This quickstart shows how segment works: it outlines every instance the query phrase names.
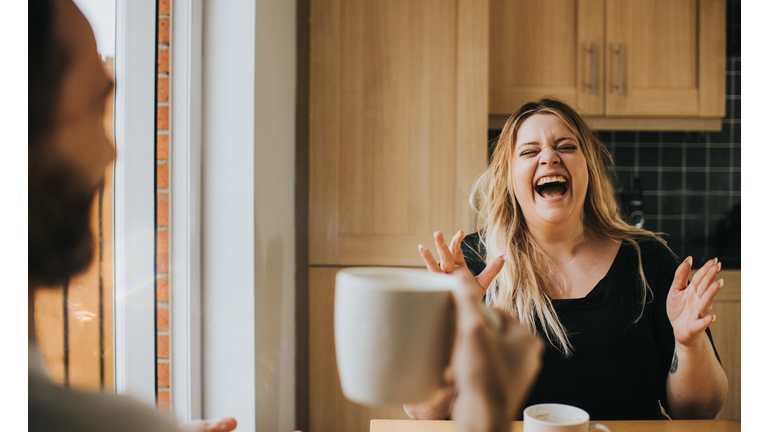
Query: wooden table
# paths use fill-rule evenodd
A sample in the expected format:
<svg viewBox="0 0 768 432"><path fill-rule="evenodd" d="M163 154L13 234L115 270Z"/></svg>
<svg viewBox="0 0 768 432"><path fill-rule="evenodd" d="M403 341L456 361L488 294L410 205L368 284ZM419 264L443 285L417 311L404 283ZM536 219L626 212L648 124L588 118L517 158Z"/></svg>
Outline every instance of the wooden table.
<svg viewBox="0 0 768 432"><path fill-rule="evenodd" d="M596 421L591 423L600 423L606 425L613 432L735 432L741 430L741 420L660 420L658 421ZM371 420L370 432L452 432L456 430L453 421L402 420ZM512 432L523 432L523 421L513 421L510 430Z"/></svg>

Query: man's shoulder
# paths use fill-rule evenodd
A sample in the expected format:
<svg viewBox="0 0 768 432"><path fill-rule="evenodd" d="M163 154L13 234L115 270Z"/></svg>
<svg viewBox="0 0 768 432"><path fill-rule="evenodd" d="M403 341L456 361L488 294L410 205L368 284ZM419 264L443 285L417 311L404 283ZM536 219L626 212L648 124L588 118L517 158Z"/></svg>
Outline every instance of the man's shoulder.
<svg viewBox="0 0 768 432"><path fill-rule="evenodd" d="M117 432L140 431L146 432L163 431L179 431L178 427L171 418L136 400L126 396L79 391L60 386L43 377L29 373L28 400L28 409L29 431L71 430L81 432L101 431L108 430Z"/></svg>

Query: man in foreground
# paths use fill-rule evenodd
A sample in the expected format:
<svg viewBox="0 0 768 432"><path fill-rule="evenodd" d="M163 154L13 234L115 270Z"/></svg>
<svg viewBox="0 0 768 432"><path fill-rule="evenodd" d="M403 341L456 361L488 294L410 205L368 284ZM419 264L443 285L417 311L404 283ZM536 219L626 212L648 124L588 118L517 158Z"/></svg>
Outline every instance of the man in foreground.
<svg viewBox="0 0 768 432"><path fill-rule="evenodd" d="M104 180L105 168L116 156L103 126L105 102L113 87L99 60L93 33L86 19L71 0L34 0L29 3L29 244L28 280L29 320L28 418L30 431L177 431L178 427L169 417L125 396L80 392L56 385L47 377L41 356L35 344L34 317L34 292L58 286L86 269L93 255L93 237L89 224L90 209L95 195ZM454 357L454 368L459 395L456 401L455 416L460 430L506 431L533 381L540 365L542 343L508 315L499 312L500 326L493 326L481 311L480 300L472 290L456 292L460 339ZM227 432L237 427L234 418L225 418L215 421L202 421L186 426L195 430Z"/></svg>
<svg viewBox="0 0 768 432"><path fill-rule="evenodd" d="M105 167L115 158L115 152L102 124L107 97L112 93L113 83L104 71L97 53L95 40L89 23L71 0L39 1L29 2L29 232L28 290L29 310L28 422L30 431L171 431L179 429L171 418L127 397L76 391L54 384L47 375L42 358L35 344L34 314L34 293L38 290L59 286L72 277L86 270L93 256L93 237L90 227L90 212L94 197L104 180ZM199 421L185 426L187 430L227 432L236 428L236 421L230 417L214 421Z"/></svg>

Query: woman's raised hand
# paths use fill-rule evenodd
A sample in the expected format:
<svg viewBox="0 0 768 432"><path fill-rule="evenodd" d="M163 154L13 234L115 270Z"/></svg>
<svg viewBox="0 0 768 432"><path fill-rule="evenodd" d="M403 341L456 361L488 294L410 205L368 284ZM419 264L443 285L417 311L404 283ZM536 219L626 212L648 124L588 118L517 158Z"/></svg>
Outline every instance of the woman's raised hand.
<svg viewBox="0 0 768 432"><path fill-rule="evenodd" d="M722 266L716 259L710 260L695 274L690 283L686 285L687 280L691 270L692 258L688 257L677 269L667 300L667 313L673 328L676 341L682 345L692 345L706 328L715 320L715 316L710 314L714 298L722 287L723 279L715 280Z"/></svg>
<svg viewBox="0 0 768 432"><path fill-rule="evenodd" d="M422 245L419 245L419 251L429 271L437 273L442 273L455 275L467 283L474 283L483 294L492 281L501 270L504 264L504 256L498 257L491 261L481 273L475 277L469 269L464 259L463 253L461 249L461 243L464 238L464 232L460 229L452 239L449 245L446 243L442 233L438 231L434 233L435 242L440 259L440 263L437 262L429 250Z"/></svg>

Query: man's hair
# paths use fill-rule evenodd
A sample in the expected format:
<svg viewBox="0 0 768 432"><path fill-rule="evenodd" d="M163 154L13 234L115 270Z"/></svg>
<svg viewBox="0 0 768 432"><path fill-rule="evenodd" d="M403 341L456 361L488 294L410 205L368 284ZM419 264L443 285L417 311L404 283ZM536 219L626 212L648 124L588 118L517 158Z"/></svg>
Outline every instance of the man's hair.
<svg viewBox="0 0 768 432"><path fill-rule="evenodd" d="M56 40L54 30L54 6L51 0L30 0L28 4L28 41L28 94L29 98L28 109L28 126L30 147L39 145L42 139L52 128L54 114L68 62L68 56L62 44Z"/></svg>
<svg viewBox="0 0 768 432"><path fill-rule="evenodd" d="M57 157L53 144L56 110L60 102L61 92L70 59L65 45L57 36L57 25L55 17L58 8L51 0L30 0L29 5L29 113L28 164L29 168L28 189L28 276L30 286L55 286L65 283L70 277L86 270L94 254L93 237L90 225L91 204L98 189L84 190L79 172Z"/></svg>

